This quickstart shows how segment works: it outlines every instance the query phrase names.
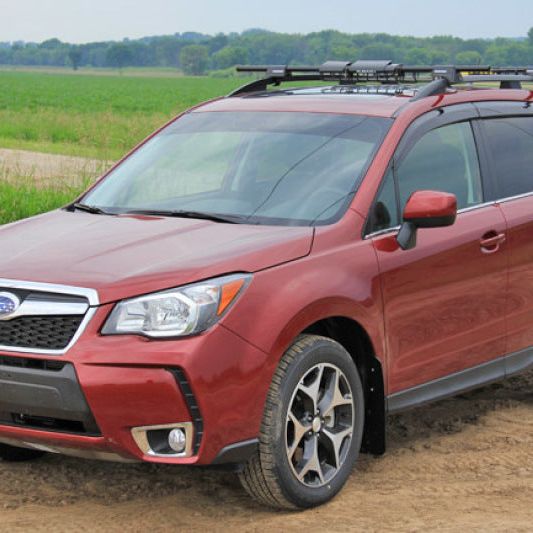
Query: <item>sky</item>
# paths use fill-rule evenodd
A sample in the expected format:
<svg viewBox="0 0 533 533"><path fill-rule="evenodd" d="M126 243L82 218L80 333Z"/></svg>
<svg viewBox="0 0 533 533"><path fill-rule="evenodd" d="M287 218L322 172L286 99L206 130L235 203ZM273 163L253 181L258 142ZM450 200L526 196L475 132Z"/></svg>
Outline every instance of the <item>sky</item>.
<svg viewBox="0 0 533 533"><path fill-rule="evenodd" d="M79 43L196 31L209 34L239 32L252 27L290 33L305 33L327 29L335 29L349 33L378 32L415 36L450 35L466 38L518 37L526 35L529 28L533 27L533 0L378 0L115 0L0 0L0 42L20 40L38 42L55 37L67 42Z"/></svg>

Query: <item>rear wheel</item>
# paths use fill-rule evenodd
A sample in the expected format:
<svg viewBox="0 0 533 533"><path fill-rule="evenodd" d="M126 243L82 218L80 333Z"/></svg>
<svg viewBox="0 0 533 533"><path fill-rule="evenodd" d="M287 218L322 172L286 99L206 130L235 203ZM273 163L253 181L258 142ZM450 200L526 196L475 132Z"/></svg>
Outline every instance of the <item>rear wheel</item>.
<svg viewBox="0 0 533 533"><path fill-rule="evenodd" d="M270 506L293 509L313 507L328 502L342 487L348 478L359 453L364 425L364 395L358 371L351 357L343 347L331 339L312 335L300 336L284 355L274 376L269 392L262 423L259 449L246 465L240 476L242 484L251 496L262 503Z"/></svg>
<svg viewBox="0 0 533 533"><path fill-rule="evenodd" d="M0 444L0 459L10 462L20 462L33 460L41 457L46 453L38 450L31 449L21 448L9 446L10 445Z"/></svg>

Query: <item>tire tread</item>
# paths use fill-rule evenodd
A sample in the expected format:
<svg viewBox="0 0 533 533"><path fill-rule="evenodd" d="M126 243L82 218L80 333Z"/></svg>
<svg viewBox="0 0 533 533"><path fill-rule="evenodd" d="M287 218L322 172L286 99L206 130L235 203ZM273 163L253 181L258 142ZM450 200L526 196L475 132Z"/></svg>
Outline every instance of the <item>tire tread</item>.
<svg viewBox="0 0 533 533"><path fill-rule="evenodd" d="M296 510L300 508L285 497L282 490L281 485L274 469L275 462L273 456L271 439L272 431L276 423L273 412L274 407L278 405L280 396L283 379L291 365L304 353L306 349L311 347L318 341L336 343L331 339L316 335L300 335L283 356L275 372L267 397L259 438L259 446L257 451L245 466L239 475L242 484L250 496L258 502L269 507L280 508L288 510Z"/></svg>

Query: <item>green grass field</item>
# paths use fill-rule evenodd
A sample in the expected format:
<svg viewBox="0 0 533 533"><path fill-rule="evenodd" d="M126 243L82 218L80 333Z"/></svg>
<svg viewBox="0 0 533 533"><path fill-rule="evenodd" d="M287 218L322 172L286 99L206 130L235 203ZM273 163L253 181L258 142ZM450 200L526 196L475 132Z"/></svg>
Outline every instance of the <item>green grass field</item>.
<svg viewBox="0 0 533 533"><path fill-rule="evenodd" d="M170 77L158 72L130 75L78 75L41 72L25 72L0 70L0 147L21 149L105 159L117 159L157 127L183 110L199 102L224 94L243 83L243 79L224 79L181 77Z"/></svg>

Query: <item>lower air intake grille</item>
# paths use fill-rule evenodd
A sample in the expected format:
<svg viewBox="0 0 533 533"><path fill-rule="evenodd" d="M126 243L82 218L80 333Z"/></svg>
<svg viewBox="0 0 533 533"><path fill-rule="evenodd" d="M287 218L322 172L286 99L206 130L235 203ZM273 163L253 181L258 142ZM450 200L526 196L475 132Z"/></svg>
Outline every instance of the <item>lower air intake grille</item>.
<svg viewBox="0 0 533 533"><path fill-rule="evenodd" d="M0 355L0 366L4 366L8 367L39 370L42 370L54 372L60 372L66 365L67 363L56 360L47 360L28 358L4 356Z"/></svg>
<svg viewBox="0 0 533 533"><path fill-rule="evenodd" d="M34 316L22 317L7 321L0 321L0 346L4 346L16 348L24 348L44 350L61 350L67 347L75 335L79 328L84 316L73 315L75 316Z"/></svg>

